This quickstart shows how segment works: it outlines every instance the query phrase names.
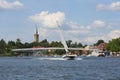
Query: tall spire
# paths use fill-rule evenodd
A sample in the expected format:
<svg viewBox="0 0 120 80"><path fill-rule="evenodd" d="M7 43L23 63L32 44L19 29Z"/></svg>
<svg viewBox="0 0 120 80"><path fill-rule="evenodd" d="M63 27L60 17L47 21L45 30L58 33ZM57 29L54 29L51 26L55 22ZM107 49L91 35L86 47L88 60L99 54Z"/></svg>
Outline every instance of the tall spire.
<svg viewBox="0 0 120 80"><path fill-rule="evenodd" d="M38 34L38 30L37 25L36 23L36 34Z"/></svg>
<svg viewBox="0 0 120 80"><path fill-rule="evenodd" d="M39 42L39 37L37 25L36 26L36 33L34 35L34 42Z"/></svg>

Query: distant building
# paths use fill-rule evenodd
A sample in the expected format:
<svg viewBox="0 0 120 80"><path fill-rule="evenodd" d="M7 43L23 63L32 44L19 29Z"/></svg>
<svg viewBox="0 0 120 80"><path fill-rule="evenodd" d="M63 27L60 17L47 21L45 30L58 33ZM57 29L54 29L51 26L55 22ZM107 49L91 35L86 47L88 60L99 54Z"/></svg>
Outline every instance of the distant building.
<svg viewBox="0 0 120 80"><path fill-rule="evenodd" d="M97 49L102 50L106 50L106 43L102 43L98 45L97 48Z"/></svg>
<svg viewBox="0 0 120 80"><path fill-rule="evenodd" d="M34 42L39 42L39 36L37 26L36 29L36 33L34 35Z"/></svg>

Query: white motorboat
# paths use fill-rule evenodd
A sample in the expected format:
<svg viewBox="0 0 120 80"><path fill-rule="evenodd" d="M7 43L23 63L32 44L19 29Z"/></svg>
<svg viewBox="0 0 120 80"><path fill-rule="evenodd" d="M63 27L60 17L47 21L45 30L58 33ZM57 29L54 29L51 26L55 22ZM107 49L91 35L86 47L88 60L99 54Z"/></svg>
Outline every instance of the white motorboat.
<svg viewBox="0 0 120 80"><path fill-rule="evenodd" d="M72 52L67 52L66 54L61 57L68 59L66 60L73 60L78 56L75 54L70 53Z"/></svg>
<svg viewBox="0 0 120 80"><path fill-rule="evenodd" d="M94 51L90 54L86 56L88 57L92 57L90 56L99 57L104 57L105 56L104 53L103 53L99 51L96 50Z"/></svg>
<svg viewBox="0 0 120 80"><path fill-rule="evenodd" d="M68 60L74 60L75 59L77 55L73 54L69 55L65 54L67 55L63 55L62 57L67 59Z"/></svg>

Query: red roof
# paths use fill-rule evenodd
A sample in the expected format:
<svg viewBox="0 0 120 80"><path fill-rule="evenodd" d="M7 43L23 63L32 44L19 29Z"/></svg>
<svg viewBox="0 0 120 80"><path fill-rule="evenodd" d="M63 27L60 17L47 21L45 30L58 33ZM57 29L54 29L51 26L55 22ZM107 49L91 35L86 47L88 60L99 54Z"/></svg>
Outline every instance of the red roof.
<svg viewBox="0 0 120 80"><path fill-rule="evenodd" d="M102 43L98 45L97 48L101 50L105 50L106 48L106 43Z"/></svg>

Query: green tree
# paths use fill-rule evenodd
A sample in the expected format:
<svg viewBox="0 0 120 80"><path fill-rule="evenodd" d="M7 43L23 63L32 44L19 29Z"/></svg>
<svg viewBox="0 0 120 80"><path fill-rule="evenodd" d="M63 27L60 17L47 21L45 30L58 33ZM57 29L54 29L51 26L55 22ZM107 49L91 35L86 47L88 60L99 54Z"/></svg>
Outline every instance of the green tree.
<svg viewBox="0 0 120 80"><path fill-rule="evenodd" d="M72 40L70 40L66 41L66 42L69 48L71 46Z"/></svg>
<svg viewBox="0 0 120 80"><path fill-rule="evenodd" d="M15 49L16 47L16 43L13 41L8 41L7 48L7 53L10 53L11 51L11 49Z"/></svg>
<svg viewBox="0 0 120 80"><path fill-rule="evenodd" d="M101 40L101 39L97 41L98 42L93 45L97 46L102 43L104 43L104 40Z"/></svg>
<svg viewBox="0 0 120 80"><path fill-rule="evenodd" d="M49 41L48 43L47 39L45 39L40 42L40 46L45 47L49 47Z"/></svg>
<svg viewBox="0 0 120 80"><path fill-rule="evenodd" d="M83 47L82 43L78 43L77 47L78 46L79 47Z"/></svg>
<svg viewBox="0 0 120 80"><path fill-rule="evenodd" d="M0 54L5 54L6 52L6 47L7 45L5 41L3 40L5 39L1 39L0 42Z"/></svg>
<svg viewBox="0 0 120 80"><path fill-rule="evenodd" d="M25 42L27 43L22 44L24 45L24 48L29 48L34 47L30 45L32 44Z"/></svg>
<svg viewBox="0 0 120 80"><path fill-rule="evenodd" d="M8 41L7 48L11 48L12 49L16 48L16 43L13 41Z"/></svg>
<svg viewBox="0 0 120 80"><path fill-rule="evenodd" d="M109 41L106 47L108 50L113 51L117 51L115 52L120 51L120 38L115 38L117 39L111 39L113 40Z"/></svg>
<svg viewBox="0 0 120 80"><path fill-rule="evenodd" d="M23 48L23 44L22 44L20 39L18 39L20 38L16 39L16 48Z"/></svg>
<svg viewBox="0 0 120 80"><path fill-rule="evenodd" d="M50 47L63 47L63 44L61 42L53 41L50 43Z"/></svg>

